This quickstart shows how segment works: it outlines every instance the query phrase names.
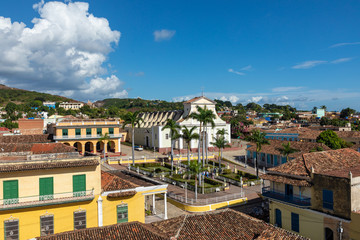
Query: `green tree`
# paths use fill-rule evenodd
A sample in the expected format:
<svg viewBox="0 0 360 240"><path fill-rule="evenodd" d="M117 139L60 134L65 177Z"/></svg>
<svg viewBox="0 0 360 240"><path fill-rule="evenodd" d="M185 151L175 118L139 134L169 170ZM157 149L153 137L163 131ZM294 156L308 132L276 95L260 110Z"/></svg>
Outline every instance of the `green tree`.
<svg viewBox="0 0 360 240"><path fill-rule="evenodd" d="M354 113L355 114L356 111L354 109L348 108L344 108L346 109L342 109L340 113L340 118L344 118L343 119L351 117Z"/></svg>
<svg viewBox="0 0 360 240"><path fill-rule="evenodd" d="M338 136L334 131L330 130L326 130L321 133L320 134L317 138L316 141L320 143L324 143L327 146L332 149L338 149L347 147L348 145L344 140L339 137Z"/></svg>
<svg viewBox="0 0 360 240"><path fill-rule="evenodd" d="M261 112L262 111L262 107L260 105L253 102L249 103L248 103L245 108L247 109L245 110L252 110L257 112Z"/></svg>
<svg viewBox="0 0 360 240"><path fill-rule="evenodd" d="M221 165L222 155L223 149L227 147L231 147L225 139L224 135L222 135L220 134L219 136L215 137L215 142L212 142L213 145L219 149L219 170L220 174L222 172Z"/></svg>
<svg viewBox="0 0 360 240"><path fill-rule="evenodd" d="M201 177L201 171L202 173L205 169L200 162L195 161L191 161L189 166L189 170L188 174L189 174L193 173L195 176L195 199L197 202L197 176ZM200 181L199 182L200 184Z"/></svg>
<svg viewBox="0 0 360 240"><path fill-rule="evenodd" d="M286 143L288 144L282 143L281 146L282 144L282 148L279 148L277 149L281 154L282 155L286 157L286 161L288 162L289 160L288 158L290 154L297 152L299 152L299 150L297 149L292 148L290 144L290 142Z"/></svg>
<svg viewBox="0 0 360 240"><path fill-rule="evenodd" d="M181 134L182 140L183 138L187 145L187 153L188 165L190 165L190 146L191 141L195 139L199 139L199 135L198 133L194 133L194 130L198 127L194 126L190 129L187 128L187 126L183 126L185 127L182 130L182 136Z"/></svg>
<svg viewBox="0 0 360 240"><path fill-rule="evenodd" d="M6 105L5 110L6 111L8 116L13 116L15 112L17 109L17 105L15 103L11 102L10 102Z"/></svg>
<svg viewBox="0 0 360 240"><path fill-rule="evenodd" d="M179 130L182 128L172 119L167 119L166 123L162 129L163 132L165 129L169 129L170 130L171 146L171 174L173 171L173 155L174 155L173 151L175 140L179 138L180 137L178 129Z"/></svg>
<svg viewBox="0 0 360 240"><path fill-rule="evenodd" d="M255 163L257 179L259 175L258 173L259 169L258 164L258 153L261 151L262 145L269 144L270 144L268 140L265 138L266 134L266 133L261 132L258 130L253 130L250 136L247 137L247 140L256 144L256 158Z"/></svg>
<svg viewBox="0 0 360 240"><path fill-rule="evenodd" d="M141 122L143 122L143 120L139 114L139 112L129 112L123 116L123 126L121 127L125 128L125 126L129 124L131 128L132 147L132 155L133 165L135 165L135 159L134 146L135 148L134 139L134 129L136 126L139 127Z"/></svg>
<svg viewBox="0 0 360 240"><path fill-rule="evenodd" d="M14 122L13 123L10 119L6 119L3 123L0 123L0 127L5 127L9 129L18 128L18 123Z"/></svg>

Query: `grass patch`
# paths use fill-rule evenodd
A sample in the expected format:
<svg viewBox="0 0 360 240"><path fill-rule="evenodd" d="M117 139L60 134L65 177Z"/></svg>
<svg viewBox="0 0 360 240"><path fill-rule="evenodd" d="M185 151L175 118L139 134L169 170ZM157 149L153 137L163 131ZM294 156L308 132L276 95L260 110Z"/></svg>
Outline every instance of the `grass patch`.
<svg viewBox="0 0 360 240"><path fill-rule="evenodd" d="M257 180L257 177L255 175L247 173L248 172L239 171L236 173L233 172L229 169L227 169L225 170L219 175L236 181L240 181L240 177L244 178L243 179L243 182L251 181L253 180Z"/></svg>

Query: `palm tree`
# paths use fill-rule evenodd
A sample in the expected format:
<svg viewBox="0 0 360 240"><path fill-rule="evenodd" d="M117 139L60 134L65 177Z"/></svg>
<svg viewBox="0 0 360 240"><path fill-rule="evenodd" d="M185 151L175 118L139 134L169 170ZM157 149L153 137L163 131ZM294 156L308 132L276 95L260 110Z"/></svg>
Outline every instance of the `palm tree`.
<svg viewBox="0 0 360 240"><path fill-rule="evenodd" d="M216 116L212 110L208 109L207 110L205 105L205 114L204 118L203 123L205 127L205 137L204 135L205 142L202 144L205 145L206 157L206 164L208 164L208 148L207 131L207 125L210 124L213 129L215 126L214 119L216 119ZM204 147L203 150L204 152ZM204 160L203 162L204 165ZM204 159L204 155L203 158Z"/></svg>
<svg viewBox="0 0 360 240"><path fill-rule="evenodd" d="M203 166L205 165L204 152L204 141L206 140L204 136L204 130L202 133L202 127L205 126L207 127L208 123L209 125L210 123L213 128L215 125L214 120L216 117L212 110L208 109L207 109L206 105L203 109L199 106L197 106L197 112L191 113L189 117L199 121L200 125L199 130L199 135L201 135L201 138L199 139L198 150L198 160L200 163L200 153L201 143L203 144L202 153L203 162Z"/></svg>
<svg viewBox="0 0 360 240"><path fill-rule="evenodd" d="M199 175L201 178L201 172L205 170L205 169L200 162L192 161L189 166L189 169L188 174L192 174L192 172L195 176L195 199L197 202L197 176Z"/></svg>
<svg viewBox="0 0 360 240"><path fill-rule="evenodd" d="M288 162L289 161L288 156L293 153L298 152L300 151L297 149L292 148L290 144L290 142L286 143L288 144L282 143L282 147L284 148L279 148L277 149L282 155L286 157L286 161Z"/></svg>
<svg viewBox="0 0 360 240"><path fill-rule="evenodd" d="M220 174L222 172L221 165L222 155L223 149L227 147L231 147L225 139L226 138L222 135L219 136L215 138L215 142L210 143L212 144L218 148L219 150L219 170Z"/></svg>
<svg viewBox="0 0 360 240"><path fill-rule="evenodd" d="M127 124L131 125L132 135L131 134L132 142L132 153L133 165L135 165L135 159L134 146L135 148L134 139L134 130L135 126L139 127L141 122L143 122L143 120L139 114L139 112L129 112L123 116L123 120L124 120L122 128L123 127L124 129Z"/></svg>
<svg viewBox="0 0 360 240"><path fill-rule="evenodd" d="M320 109L324 109L326 112L327 108L326 105L322 105L321 107L320 105Z"/></svg>
<svg viewBox="0 0 360 240"><path fill-rule="evenodd" d="M102 133L98 141L99 142L103 142L104 144L104 160L105 158L105 154L106 150L105 150L107 146L106 143L109 141L110 137L108 133L106 133L103 135Z"/></svg>
<svg viewBox="0 0 360 240"><path fill-rule="evenodd" d="M216 134L218 135L222 135L223 136L228 133L226 129L222 129L218 130Z"/></svg>
<svg viewBox="0 0 360 240"><path fill-rule="evenodd" d="M173 171L173 156L174 140L179 138L180 136L178 132L179 128L180 129L182 128L172 119L167 119L165 126L162 129L163 132L165 129L169 129L170 130L171 146L171 174Z"/></svg>
<svg viewBox="0 0 360 240"><path fill-rule="evenodd" d="M257 156L255 161L256 173L258 179L258 153L261 151L262 145L266 144L270 144L268 140L265 138L266 134L266 133L261 132L258 130L253 130L251 135L247 137L247 140L256 144L256 156Z"/></svg>
<svg viewBox="0 0 360 240"><path fill-rule="evenodd" d="M187 150L188 166L190 165L190 144L193 139L199 139L199 135L198 133L194 133L194 130L198 127L194 126L190 129L188 129L185 125L182 131L182 135L181 136L187 144Z"/></svg>

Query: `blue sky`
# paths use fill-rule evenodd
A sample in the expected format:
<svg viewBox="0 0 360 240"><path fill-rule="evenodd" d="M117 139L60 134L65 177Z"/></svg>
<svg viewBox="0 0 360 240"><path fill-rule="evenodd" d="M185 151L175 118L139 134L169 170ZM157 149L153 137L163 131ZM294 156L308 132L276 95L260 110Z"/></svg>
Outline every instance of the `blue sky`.
<svg viewBox="0 0 360 240"><path fill-rule="evenodd" d="M0 38L9 38L0 48L0 53L4 56L0 62L0 82L16 87L65 95L80 100L94 100L112 97L139 97L147 99L184 100L200 94L203 88L206 96L245 104L252 101L263 103L291 104L301 109L310 109L314 106L326 105L330 110L340 110L348 106L360 110L359 52L360 48L360 1L255 1L150 1L124 0L118 1L102 0L82 1L89 3L88 7L67 1L51 4L47 1L14 0L3 2L0 11ZM26 26L19 27L14 22L23 22ZM22 59L15 63L16 58Z"/></svg>

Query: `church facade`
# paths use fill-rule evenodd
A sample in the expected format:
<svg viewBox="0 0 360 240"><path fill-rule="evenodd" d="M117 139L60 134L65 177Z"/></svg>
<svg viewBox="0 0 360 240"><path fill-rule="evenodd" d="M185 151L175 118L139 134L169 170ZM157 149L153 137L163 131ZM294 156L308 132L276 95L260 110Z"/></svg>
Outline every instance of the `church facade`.
<svg viewBox="0 0 360 240"><path fill-rule="evenodd" d="M167 119L172 119L177 122L178 125L182 127L186 126L190 129L191 127L196 126L196 132L199 133L200 127L199 129L200 123L199 122L189 117L190 113L197 112L197 106L204 108L205 107L210 110L213 111L216 117L214 120L215 124L214 129L210 125L206 126L206 129L202 128L202 131L206 131L207 139L209 150L213 150L213 145L210 143L215 141L216 134L218 130L225 129L227 133L224 138L231 144L230 125L221 119L217 114L215 108L216 102L202 96L201 97L197 97L185 102L184 103L184 110L178 110L162 112L153 112L143 113L141 116L144 121L141 123L140 127L135 128L134 140L136 145L140 145L154 149L159 152L166 153L170 152L171 146L170 129L163 129L166 123ZM184 152L187 150L187 143L181 138L175 141L175 149ZM191 140L190 147L193 152L196 152L198 147L198 140ZM129 128L129 132L131 132Z"/></svg>

